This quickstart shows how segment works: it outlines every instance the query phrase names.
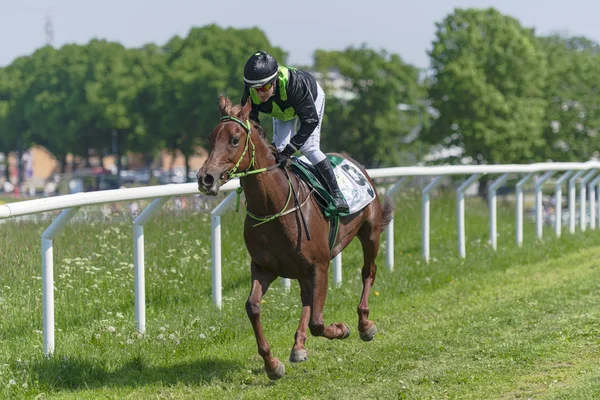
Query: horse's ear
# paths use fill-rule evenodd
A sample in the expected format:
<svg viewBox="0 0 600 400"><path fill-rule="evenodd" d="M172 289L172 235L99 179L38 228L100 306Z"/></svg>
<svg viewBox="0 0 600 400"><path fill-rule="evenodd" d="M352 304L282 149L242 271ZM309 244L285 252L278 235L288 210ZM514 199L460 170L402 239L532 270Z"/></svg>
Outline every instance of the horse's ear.
<svg viewBox="0 0 600 400"><path fill-rule="evenodd" d="M245 104L243 106L241 113L242 119L244 120L248 119L249 116L252 108L252 103L251 98L249 95L248 97Z"/></svg>
<svg viewBox="0 0 600 400"><path fill-rule="evenodd" d="M227 97L224 95L220 95L219 98L219 111L221 116L225 116L229 115L228 113L231 108L231 100Z"/></svg>

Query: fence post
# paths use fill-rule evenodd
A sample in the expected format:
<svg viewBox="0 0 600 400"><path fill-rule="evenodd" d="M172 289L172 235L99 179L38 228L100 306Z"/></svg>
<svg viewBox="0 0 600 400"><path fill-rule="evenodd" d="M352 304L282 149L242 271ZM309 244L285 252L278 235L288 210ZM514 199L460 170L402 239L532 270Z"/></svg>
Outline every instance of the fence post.
<svg viewBox="0 0 600 400"><path fill-rule="evenodd" d="M333 279L335 288L336 287L340 287L342 283L342 252L340 252L334 257L333 262L333 267L334 275Z"/></svg>
<svg viewBox="0 0 600 400"><path fill-rule="evenodd" d="M533 173L529 173L519 181L516 186L516 242L518 246L521 246L523 241L523 187L526 182L530 179Z"/></svg>
<svg viewBox="0 0 600 400"><path fill-rule="evenodd" d="M497 249L497 198L496 193L498 188L505 183L508 177L508 173L504 173L490 185L488 193L489 209L490 217L490 235L489 233L492 248L495 250Z"/></svg>
<svg viewBox="0 0 600 400"><path fill-rule="evenodd" d="M430 222L430 192L438 186L441 181L442 176L438 176L430 183L423 189L422 196L422 254L424 259L428 264L430 254L429 250Z"/></svg>
<svg viewBox="0 0 600 400"><path fill-rule="evenodd" d="M555 183L555 231L556 237L561 237L562 221L562 184L573 174L572 170L563 173Z"/></svg>
<svg viewBox="0 0 600 400"><path fill-rule="evenodd" d="M596 187L600 181L600 174L592 180L588 186L589 193L590 199L590 207L589 205L590 213L590 228L595 230L596 226L596 218L597 212L596 197L597 199L596 192Z"/></svg>
<svg viewBox="0 0 600 400"><path fill-rule="evenodd" d="M220 216L225 212L227 208L231 206L235 200L237 195L236 191L232 191L217 207L211 211L211 235L212 275L212 294L213 304L218 308L222 308L222 295L221 248L221 225Z"/></svg>
<svg viewBox="0 0 600 400"><path fill-rule="evenodd" d="M133 222L134 277L134 288L135 316L137 323L138 332L144 333L146 325L145 300L145 256L144 233L144 226L150 218L158 212L169 199L168 197L154 199L152 202Z"/></svg>
<svg viewBox="0 0 600 400"><path fill-rule="evenodd" d="M536 183L536 234L538 239L541 239L543 234L543 203L542 186L550 177L554 175L555 171L547 171Z"/></svg>
<svg viewBox="0 0 600 400"><path fill-rule="evenodd" d="M465 221L464 198L464 193L473 183L479 176L479 174L473 174L464 182L458 187L457 192L457 220L458 242L458 251L460 257L465 258L466 256L465 233Z"/></svg>
<svg viewBox="0 0 600 400"><path fill-rule="evenodd" d="M54 333L55 326L54 321L54 290L53 267L53 240L57 234L61 232L69 221L79 209L79 207L72 207L62 211L59 215L41 235L42 274L42 298L43 320L43 350L46 355L51 355L54 351L55 346Z"/></svg>
<svg viewBox="0 0 600 400"><path fill-rule="evenodd" d="M576 180L582 176L585 172L585 170L578 170L569 180L569 196L568 200L569 204L569 228L571 233L575 233L576 219Z"/></svg>
<svg viewBox="0 0 600 400"><path fill-rule="evenodd" d="M582 177L580 181L580 227L582 232L586 230L587 222L587 213L586 200L587 196L586 189L588 181L596 174L596 169L592 169Z"/></svg>
<svg viewBox="0 0 600 400"><path fill-rule="evenodd" d="M393 271L394 267L394 219L393 214L391 219L389 225L385 228L386 250L386 265L389 271ZM408 177L404 176L395 183L393 187L389 189L385 195L390 197L392 199L396 194L408 181Z"/></svg>

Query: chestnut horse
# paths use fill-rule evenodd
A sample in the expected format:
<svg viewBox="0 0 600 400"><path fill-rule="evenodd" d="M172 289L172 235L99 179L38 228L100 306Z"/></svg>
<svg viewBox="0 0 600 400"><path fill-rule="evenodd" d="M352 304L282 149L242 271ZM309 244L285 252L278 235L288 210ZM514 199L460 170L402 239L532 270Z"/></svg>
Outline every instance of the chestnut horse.
<svg viewBox="0 0 600 400"><path fill-rule="evenodd" d="M376 257L378 253L381 230L389 223L393 215L394 204L386 197L382 205L377 197L359 212L340 218L338 234L334 246L330 251L328 236L329 225L310 188L294 174L276 164L274 147L268 143L260 126L248 119L252 104L248 101L244 106L232 104L228 98L221 96L219 100L220 121L210 135L210 151L207 159L197 174L199 191L209 195L216 195L223 183L234 177L239 177L246 199L247 214L244 230L244 240L251 259L251 290L245 307L254 331L259 353L262 357L268 377L273 380L281 378L285 372L284 364L272 355L260 322L260 302L271 283L278 277L296 279L300 286L302 311L290 357L291 362L307 361L308 354L305 346L307 326L313 336L323 336L329 339L346 339L351 331L345 323L335 323L324 326L323 311L328 285L328 272L330 260L343 250L356 236L362 244L364 261L362 272L363 289L358 308L358 331L362 340L371 341L376 333L376 326L369 318L368 298L376 275ZM368 176L363 167L351 160L363 173ZM295 190L297 202L292 195Z"/></svg>

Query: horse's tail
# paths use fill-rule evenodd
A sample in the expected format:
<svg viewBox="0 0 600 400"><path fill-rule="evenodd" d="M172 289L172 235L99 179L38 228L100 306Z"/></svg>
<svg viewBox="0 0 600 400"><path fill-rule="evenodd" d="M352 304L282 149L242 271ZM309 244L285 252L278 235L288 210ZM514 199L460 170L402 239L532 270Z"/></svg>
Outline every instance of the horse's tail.
<svg viewBox="0 0 600 400"><path fill-rule="evenodd" d="M391 197L387 196L382 196L384 197L382 207L381 228L382 230L388 226L394 216L395 206L394 202Z"/></svg>

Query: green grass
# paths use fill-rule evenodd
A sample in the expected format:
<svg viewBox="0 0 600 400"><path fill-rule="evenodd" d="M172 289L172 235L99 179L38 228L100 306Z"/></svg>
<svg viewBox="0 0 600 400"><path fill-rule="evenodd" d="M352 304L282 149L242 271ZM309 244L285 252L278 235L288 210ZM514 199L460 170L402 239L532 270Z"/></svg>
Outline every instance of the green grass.
<svg viewBox="0 0 600 400"><path fill-rule="evenodd" d="M6 222L0 227L0 398L115 399L178 398L307 399L317 398L362 399L370 398L443 399L592 399L600 397L600 308L599 231L578 232L555 239L551 227L546 227L543 241L534 239L534 224L526 218L523 248L514 245L514 211L511 205L500 205L498 252L489 247L487 208L478 198L467 200L467 259L457 257L455 199L435 198L432 202L431 263L424 263L420 255L420 199L407 195L398 199L395 220L395 271L384 268L384 247L380 251L378 276L370 299L371 317L377 324L378 334L374 342L361 343L356 330L362 256L357 240L343 254L343 286L330 288L325 308L325 323L344 321L350 325L353 333L345 342L308 337L309 361L293 366L287 361L300 314L299 292L295 281L287 294L276 281L264 298L261 319L273 353L285 362L286 376L273 383L267 378L244 307L249 290L249 260L241 238L242 215L231 213L223 217L223 309L217 312L211 304L210 216L200 213L161 213L146 228L146 272L147 334L139 335L135 331L131 225L122 223L72 222L55 241L56 354L49 358L43 357L41 323L40 235L48 224Z"/></svg>

